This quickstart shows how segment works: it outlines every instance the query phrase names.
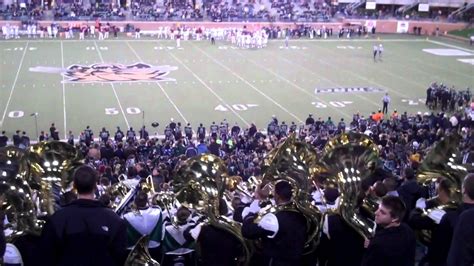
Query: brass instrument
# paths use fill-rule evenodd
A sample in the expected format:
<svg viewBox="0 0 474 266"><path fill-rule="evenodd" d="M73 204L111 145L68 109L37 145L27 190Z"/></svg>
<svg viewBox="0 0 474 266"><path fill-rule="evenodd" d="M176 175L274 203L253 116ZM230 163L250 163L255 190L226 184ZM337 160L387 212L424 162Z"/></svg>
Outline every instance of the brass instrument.
<svg viewBox="0 0 474 266"><path fill-rule="evenodd" d="M123 195L120 199L120 202L116 205L114 209L115 213L121 216L125 213L133 202L134 199L140 190L140 184L137 184L135 187L129 188L128 187L123 184L119 184L113 188L115 188L115 191L112 191L112 193L116 192ZM122 193L125 191L127 191L124 196Z"/></svg>
<svg viewBox="0 0 474 266"><path fill-rule="evenodd" d="M144 237L143 235L135 245L132 250L129 254L125 262L124 266L161 266L158 262L153 259L149 253L148 248L149 237L145 235Z"/></svg>
<svg viewBox="0 0 474 266"><path fill-rule="evenodd" d="M282 180L288 181L292 185L293 191L292 203L281 206L265 208L259 215L260 218L267 212L276 212L285 209L301 212L306 218L307 222L307 238L305 247L307 252L311 252L316 246L319 241L319 232L321 227L322 217L321 213L311 202L311 195L312 179L318 168L317 161L317 154L314 148L308 144L297 140L295 134L291 134L279 147L274 148L267 156L264 160L264 164L262 170L264 173L262 183L273 185Z"/></svg>
<svg viewBox="0 0 474 266"><path fill-rule="evenodd" d="M457 207L462 201L462 185L464 178L468 173L466 166L461 164L462 159L459 149L460 136L456 134L454 135L446 136L435 146L430 151L420 165L416 180L424 186L429 186L435 182L440 177L446 178L454 184L451 188L451 193L452 202L444 206L437 206L440 208L450 208L454 206Z"/></svg>
<svg viewBox="0 0 474 266"><path fill-rule="evenodd" d="M375 224L374 215L377 205L371 198L364 198L363 204L372 217L368 217L360 212L361 205L359 203L360 196L364 193L361 188L361 183L370 176L371 172L368 165L374 165L377 161L379 156L378 147L370 138L363 134L355 133L345 133L329 141L324 148L324 155L321 160L321 164L330 174L329 180L338 185L340 196L338 211L345 221L362 236L369 239L375 234Z"/></svg>
<svg viewBox="0 0 474 266"><path fill-rule="evenodd" d="M242 177L238 176L229 176L226 182L226 188L224 192L224 198L228 204L229 208L232 212L234 211L231 203L234 197L238 197L240 198L245 197L249 200L251 200L256 189L261 184L261 180L258 177L252 176L245 182Z"/></svg>
<svg viewBox="0 0 474 266"><path fill-rule="evenodd" d="M19 171L21 158L24 156L24 150L10 146L8 147L0 148L0 191L2 207L10 223L5 226L13 231L11 235L7 236L7 241L12 242L14 238L25 234L29 234L40 235L42 223L36 219L36 215L34 203L32 199L32 191L28 183L20 173Z"/></svg>
<svg viewBox="0 0 474 266"><path fill-rule="evenodd" d="M426 156L419 167L419 171L416 178L421 185L428 188L433 186L439 177L442 177L448 179L452 185L450 187L450 197L451 201L446 204L441 204L435 197L429 200L435 203L433 208L423 210L423 214L426 215L435 210L448 210L456 209L462 201L462 185L464 178L468 173L467 166L461 165L462 157L458 147L459 147L460 137L457 133L449 136L445 136L443 140L436 144ZM421 230L419 236L422 242L426 244L431 242L431 231L427 230Z"/></svg>
<svg viewBox="0 0 474 266"><path fill-rule="evenodd" d="M115 212L119 215L123 215L127 211L129 207L137 213L136 209L133 205L133 201L136 195L141 191L147 193L151 198L155 194L155 190L151 174L143 181L139 181L134 187L132 184L128 183L123 179L118 183L112 186L109 192L114 198L120 200L118 204L114 204L114 208Z"/></svg>
<svg viewBox="0 0 474 266"><path fill-rule="evenodd" d="M73 173L75 169L83 164L83 159L79 151L73 146L67 143L58 141L52 141L50 142L41 142L28 148L21 160L20 169L20 174L33 189L37 189L40 197L40 211L41 215L52 215L59 207L59 201L60 195L68 189L72 183Z"/></svg>
<svg viewBox="0 0 474 266"><path fill-rule="evenodd" d="M242 245L243 249L243 257L238 259L245 264L249 261L249 251L245 241L241 233L240 224L228 219L228 218L219 214L219 202L223 195L228 178L227 169L224 163L220 158L210 154L204 154L190 158L180 165L174 178L174 190L177 201L182 205L190 209L193 209L207 217L207 223L215 227L226 231L230 233L238 239Z"/></svg>

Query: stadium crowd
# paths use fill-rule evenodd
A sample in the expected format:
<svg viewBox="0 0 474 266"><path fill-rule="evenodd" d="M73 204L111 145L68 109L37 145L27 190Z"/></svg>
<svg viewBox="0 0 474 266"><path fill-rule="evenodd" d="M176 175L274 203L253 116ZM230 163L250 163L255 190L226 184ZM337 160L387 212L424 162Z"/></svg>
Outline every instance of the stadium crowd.
<svg viewBox="0 0 474 266"><path fill-rule="evenodd" d="M376 10L366 10L359 5L355 6L345 3L334 4L328 0L282 1L284 0L264 1L225 1L221 0L211 1L152 1L142 0L140 1L132 1L129 7L118 5L114 3L98 3L86 5L78 1L70 3L61 1L53 4L49 2L42 7L39 2L18 3L0 6L0 15L7 19L47 19L46 15L52 9L54 20L94 20L98 18L109 20L124 20L130 12L129 19L151 21L172 20L185 21L208 20L217 22L224 21L284 21L307 22L322 22L341 17L350 18L383 19L393 18L402 19L424 19L439 20L446 19L454 22L457 18L451 15L456 8L440 7L431 7L429 12L418 12L413 9L405 11L401 8L395 8L388 5L377 5ZM467 12L461 19L469 19L471 13Z"/></svg>
<svg viewBox="0 0 474 266"><path fill-rule="evenodd" d="M137 133L132 127L125 132L118 128L113 134L104 128L95 134L88 125L76 141L71 133L68 143L76 145L86 159L87 168L76 172L74 179L80 198L70 194L62 199L63 204L69 203L62 212L54 216L43 230L43 259L51 260L46 265L56 265L76 259L89 265L88 258L70 249L87 244L98 236L78 223L61 234L72 234L76 230L84 230L83 237L73 243L67 241L57 233L68 217L80 218L82 214L77 210L84 208L92 224L97 223L96 215L115 225L113 239L104 239L90 246L107 265L119 265L124 259L123 248L133 246L140 236L147 234L151 239L149 246L151 256L167 265L176 265L178 260L190 266L198 256L202 265L236 265L234 258L238 255L239 245L232 236L211 226L200 226L200 217L194 210L181 207L168 209L152 206L150 198L143 191L137 194L134 201L140 215L136 210L117 217L103 210L114 205L114 194L108 194L109 188L121 182L137 183L150 176L157 191L171 189L176 168L188 158L201 154L210 153L223 159L229 175L242 177L243 182L262 174L261 166L265 156L291 133L297 134L299 140L309 143L320 152L331 137L347 131L357 132L369 135L379 147L380 155L374 178L365 190L380 199L381 205L389 209L388 220L384 224L380 206L376 218L382 230L364 245L364 240L336 215L329 216L319 248L311 257L305 257L304 265L344 265L415 265L415 236L412 230L425 229L433 230L433 240L419 251L416 260L434 265L459 266L458 261L467 257L456 252L462 252L456 239L451 247L451 237L467 239L455 224L474 222L469 208L474 207L474 175L469 175L464 181L464 201L457 209L438 212L430 216L421 215L430 203L428 193L416 181L415 177L420 164L434 145L448 135L459 133L461 137L459 148L462 153L462 164L474 166L474 120L461 112L454 112L451 117L443 113L430 113L411 115L395 111L385 115L379 110L366 117L355 113L351 122L327 118L308 116L304 124L287 123L274 116L265 130L258 130L255 124L245 129L236 124L231 126L226 120L206 127L201 124L196 128L171 120L160 137L150 135L144 126ZM298 225L298 218L278 217L279 223L284 224L275 243L263 245L263 258L255 258L254 265L267 265L269 255L274 261L287 262L279 265L303 265L302 254L297 245L290 247L281 244L282 239L302 242L300 238L292 239L284 231ZM273 240L253 231L257 229L247 223L257 207L249 195L236 193L219 208L221 214L244 224L242 234L250 239L260 235L269 242ZM332 187L322 188L316 182L312 196L314 203L323 213L336 205L340 191ZM440 200L450 201L449 182L441 178L437 182L437 195ZM18 131L13 137L13 145L25 149L29 144L29 138ZM53 123L48 133L41 132L40 140L59 140L59 133ZM259 187L254 193L254 200L269 192L267 187ZM287 187L275 188L275 194L281 193L288 200ZM4 147L8 140L3 131L0 137L0 147ZM199 256L195 254L196 242L202 251ZM345 255L340 257L341 244ZM106 251L99 243L109 247ZM68 243L60 249L61 243ZM219 246L219 253L214 253Z"/></svg>
<svg viewBox="0 0 474 266"><path fill-rule="evenodd" d="M63 195L64 212L58 212L43 230L43 258L53 260L44 265L62 265L60 261L78 260L87 264L87 256L80 256L70 249L96 237L81 225L60 230L86 230L78 243L68 245L63 249L57 248L65 239L57 235L66 216L79 217L74 208L87 208L89 215L105 215L105 220L124 225L114 229L117 238L107 240L111 248L107 251L97 244L92 247L101 252L102 259L111 265L124 259L123 246L132 247L141 236L147 233L151 238L149 248L153 258L173 266L172 260L191 260L199 259L203 265L234 265L238 245L232 237L216 229L199 227L200 218L192 209L176 206L170 209L153 206L146 193L138 193L134 201L140 215L133 211L116 217L103 211L117 203L114 194L109 194L110 188L125 182L135 184L150 177L156 191L165 191L172 188L177 166L193 156L209 153L222 158L230 176L240 176L244 182L261 175L264 157L294 132L299 140L310 144L321 154L329 139L345 132L357 132L370 136L379 147L379 163L372 166L375 176L364 190L380 199L381 205L392 210L385 225L382 219L380 206L377 215L383 233L365 241L337 216L329 216L319 248L312 256L303 258L309 265L350 265L386 265L390 259L393 265L415 265L415 237L413 230L428 229L433 231L433 239L419 251L416 260L434 265L461 265L455 261L463 256L449 254L460 251L457 242L450 248L458 219L464 211L474 206L474 175L469 175L464 182L464 201L458 208L435 213L431 216L423 216L423 209L431 205L430 195L415 180L418 168L434 145L446 137L456 133L462 137L459 146L462 164L474 166L474 122L465 110L472 100L469 91L459 92L434 82L428 89L427 105L434 111L411 115L394 110L390 113L379 111L366 116L354 113L352 121L335 121L330 117L325 118L309 115L303 124L281 121L274 115L264 130L252 123L249 128L241 128L238 124L230 125L226 120L206 126L200 124L196 127L171 120L164 128L162 135L150 134L145 126L136 131L132 128L124 130L118 127L113 132L103 128L96 133L88 126L76 137L70 131L67 141L82 153L89 168L77 172L73 182L78 183L79 200L69 193ZM271 242L258 228L246 224L257 208L251 197L236 192L221 208L221 214L244 224L243 235L249 238L260 236ZM303 251L291 248L282 252L282 244L278 242L264 245L263 260L288 261L280 265L300 265ZM323 212L337 205L340 191L331 187L319 187L316 181L312 195L314 204ZM31 144L26 132L18 131L9 139L3 131L0 137L0 148L9 144L24 149ZM436 184L439 200L450 201L449 180L440 178ZM48 131L41 131L38 141L59 140L60 133L53 122ZM281 218L282 228L297 226L298 218ZM254 193L255 200L267 192L268 188L259 187ZM289 200L284 186L274 194L282 193L282 198ZM347 256L339 256L340 245L346 246ZM194 252L196 241L202 250L199 256ZM216 245L222 245L220 254L215 254ZM264 265L262 261L255 258L254 265ZM153 131L161 126L157 123L152 123ZM447 102L439 95L450 95ZM278 239L289 238L283 232ZM468 221L472 223L472 217L466 214ZM128 237L119 234L128 231ZM389 227L400 228L391 232ZM26 254L24 260L31 262Z"/></svg>

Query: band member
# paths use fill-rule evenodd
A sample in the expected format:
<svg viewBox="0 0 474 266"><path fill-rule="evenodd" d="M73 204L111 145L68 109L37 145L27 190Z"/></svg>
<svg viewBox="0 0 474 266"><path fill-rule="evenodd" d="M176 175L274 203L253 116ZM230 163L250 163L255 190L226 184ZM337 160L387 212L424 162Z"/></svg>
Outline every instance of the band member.
<svg viewBox="0 0 474 266"><path fill-rule="evenodd" d="M163 216L160 208L150 207L148 203L148 195L144 192L139 192L135 199L135 204L138 210L130 212L124 215L124 218L127 223L127 240L129 249L131 249L140 238L144 235L148 235L150 239L148 246L150 253L155 260L160 260L161 256L160 246L164 235Z"/></svg>
<svg viewBox="0 0 474 266"><path fill-rule="evenodd" d="M184 232L184 237L188 240L194 241L199 245L201 265L212 266L223 266L221 265L231 266L238 265L238 257L242 255L242 248L241 244L234 234L207 223L199 223L195 228L190 228ZM223 199L219 203L219 213L222 215L226 215L228 211L227 205Z"/></svg>
<svg viewBox="0 0 474 266"><path fill-rule="evenodd" d="M375 221L379 230L377 230L375 235L371 240L366 239L364 245L367 249L364 255L361 266L377 266L381 265L394 266L414 266L415 256L416 241L414 232L405 224L402 223L406 209L405 205L399 197L393 196L385 196L375 214Z"/></svg>
<svg viewBox="0 0 474 266"><path fill-rule="evenodd" d="M264 261L262 265L283 266L301 265L304 246L306 239L306 218L299 212L292 210L285 210L283 206L292 204L292 186L286 181L280 181L275 184L274 193L274 198L276 203L282 210L264 215L258 223L254 222L257 215L255 211L246 215L243 211L243 220L242 233L244 237L251 239L262 239Z"/></svg>

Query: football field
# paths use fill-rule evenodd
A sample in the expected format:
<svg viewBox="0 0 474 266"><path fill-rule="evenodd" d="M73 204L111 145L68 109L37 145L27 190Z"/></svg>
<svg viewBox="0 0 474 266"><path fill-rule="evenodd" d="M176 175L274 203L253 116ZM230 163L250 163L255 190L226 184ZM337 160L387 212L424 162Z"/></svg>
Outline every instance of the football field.
<svg viewBox="0 0 474 266"><path fill-rule="evenodd" d="M88 125L97 133L103 127L115 133L115 127L139 129L144 123L151 134L163 134L164 126L172 118L183 123L189 122L195 129L200 122L207 126L213 121L219 123L225 118L232 124L236 122L243 127L255 122L258 128L264 128L273 114L281 121L302 123L310 113L325 120L330 115L336 122L343 118L349 123L354 112L366 115L382 107L381 98L387 92L391 96L390 113L395 109L412 113L427 111L424 104L427 86L434 81L442 82L459 90L474 86L474 49L468 45L444 39L431 39L394 35L382 35L373 39L337 40L291 40L288 48L284 47L284 40L271 40L265 49L238 49L227 42L219 41L214 46L207 41L182 41L179 49L172 40L141 39L75 40L27 39L0 41L0 128L11 136L15 130L24 130L35 139L35 112L39 130L46 130L54 122L63 138L70 129L77 136ZM372 55L372 46L382 44L384 48L382 59L374 62ZM151 126L154 121L161 125L154 130Z"/></svg>

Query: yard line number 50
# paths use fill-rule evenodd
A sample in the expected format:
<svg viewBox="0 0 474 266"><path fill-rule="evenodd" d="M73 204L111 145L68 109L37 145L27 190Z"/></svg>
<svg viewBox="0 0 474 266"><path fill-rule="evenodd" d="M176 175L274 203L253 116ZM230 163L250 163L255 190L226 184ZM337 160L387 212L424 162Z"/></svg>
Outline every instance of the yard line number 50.
<svg viewBox="0 0 474 266"><path fill-rule="evenodd" d="M130 107L126 108L126 113L131 115L140 114L142 112L140 108L136 107ZM105 108L105 114L108 115L116 115L120 113L120 112L117 108L113 107L111 108Z"/></svg>
<svg viewBox="0 0 474 266"><path fill-rule="evenodd" d="M24 111L18 110L13 110L15 111L11 111L8 113L8 117L11 118L15 119L24 117ZM127 114L134 115L142 113L141 109L137 107L129 107L125 110ZM121 111L114 107L110 108L105 108L105 114L108 115L116 115L120 113L120 112Z"/></svg>

